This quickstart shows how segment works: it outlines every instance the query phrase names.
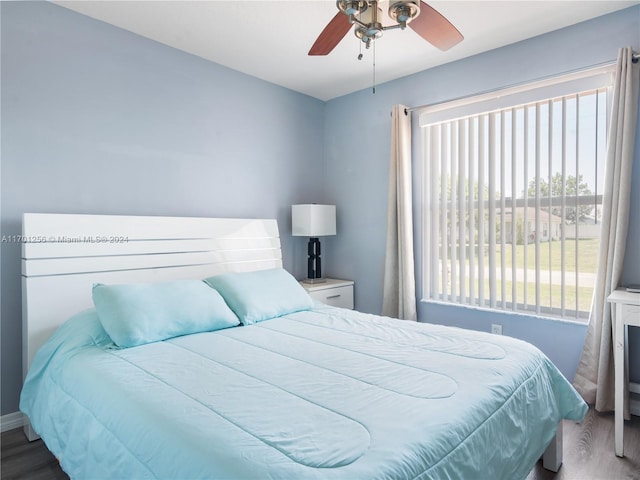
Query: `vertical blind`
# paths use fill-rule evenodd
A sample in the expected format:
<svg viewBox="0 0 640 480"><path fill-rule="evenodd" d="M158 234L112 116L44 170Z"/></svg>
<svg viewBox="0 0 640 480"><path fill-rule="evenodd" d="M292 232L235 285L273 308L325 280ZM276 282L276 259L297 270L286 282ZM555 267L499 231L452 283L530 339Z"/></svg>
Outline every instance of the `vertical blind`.
<svg viewBox="0 0 640 480"><path fill-rule="evenodd" d="M595 277L597 251L599 240L599 207L602 201L601 189L607 127L607 76L597 79L600 87L462 116L457 108L450 113L457 117L446 119L446 109L439 108L435 117L428 112L421 119L424 158L423 201L423 298L427 299L573 319L588 319Z"/></svg>

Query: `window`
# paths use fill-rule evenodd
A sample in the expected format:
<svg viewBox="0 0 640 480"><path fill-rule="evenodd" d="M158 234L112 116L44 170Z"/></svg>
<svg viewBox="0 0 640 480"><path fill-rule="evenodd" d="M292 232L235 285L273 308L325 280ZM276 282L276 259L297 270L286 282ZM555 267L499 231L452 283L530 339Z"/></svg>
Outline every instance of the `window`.
<svg viewBox="0 0 640 480"><path fill-rule="evenodd" d="M421 112L423 167L423 299L585 321L589 315L596 274L607 128L607 102L612 74L610 68L601 68L428 108Z"/></svg>

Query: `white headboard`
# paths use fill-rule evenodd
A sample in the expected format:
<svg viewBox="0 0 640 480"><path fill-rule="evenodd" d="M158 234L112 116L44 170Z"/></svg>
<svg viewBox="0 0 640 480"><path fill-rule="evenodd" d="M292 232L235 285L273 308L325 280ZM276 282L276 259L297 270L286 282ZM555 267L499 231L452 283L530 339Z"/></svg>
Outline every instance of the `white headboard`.
<svg viewBox="0 0 640 480"><path fill-rule="evenodd" d="M26 213L23 217L22 284L23 316L23 370L25 375L37 350L60 324L76 313L93 306L91 288L94 283L132 283L204 278L227 271L247 271L282 267L282 260L277 220L207 218L42 214Z"/></svg>

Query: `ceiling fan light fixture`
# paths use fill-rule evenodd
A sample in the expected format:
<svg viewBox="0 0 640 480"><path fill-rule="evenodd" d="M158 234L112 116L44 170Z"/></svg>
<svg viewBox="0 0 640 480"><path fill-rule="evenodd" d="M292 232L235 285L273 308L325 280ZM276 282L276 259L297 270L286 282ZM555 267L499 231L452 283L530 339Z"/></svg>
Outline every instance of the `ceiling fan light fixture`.
<svg viewBox="0 0 640 480"><path fill-rule="evenodd" d="M382 10L377 7L377 2L372 2L371 8L361 15L354 31L355 36L366 43L381 37L384 29L382 23L379 21L382 16Z"/></svg>
<svg viewBox="0 0 640 480"><path fill-rule="evenodd" d="M379 38L383 35L382 25L380 24L374 25L376 24L371 24L366 27L361 26L357 26L354 30L355 36L367 44L367 48L369 47L370 41Z"/></svg>
<svg viewBox="0 0 640 480"><path fill-rule="evenodd" d="M442 51L446 51L465 39L455 26L440 13L423 0L389 0L390 6L388 12L389 17L396 22L392 25L383 26L381 21L382 17L382 10L378 8L379 0L335 0L338 11L322 31L309 51L309 55L317 56L329 54L345 36L351 27L355 25L354 34L369 47L372 41L382 36L384 30L399 29L405 30L407 26L425 40Z"/></svg>
<svg viewBox="0 0 640 480"><path fill-rule="evenodd" d="M368 6L368 2L363 0L337 0L336 3L338 9L348 16L355 16L361 14L367 10Z"/></svg>
<svg viewBox="0 0 640 480"><path fill-rule="evenodd" d="M404 0L402 1L397 1L390 4L388 12L389 17L401 25L404 26L420 14L420 9L419 2L411 0Z"/></svg>

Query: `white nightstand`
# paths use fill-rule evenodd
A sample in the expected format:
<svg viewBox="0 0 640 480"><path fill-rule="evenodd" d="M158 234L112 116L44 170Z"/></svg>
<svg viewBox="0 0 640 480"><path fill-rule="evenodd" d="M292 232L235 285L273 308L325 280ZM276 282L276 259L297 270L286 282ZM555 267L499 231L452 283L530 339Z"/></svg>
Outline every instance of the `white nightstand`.
<svg viewBox="0 0 640 480"><path fill-rule="evenodd" d="M324 303L332 306L350 309L354 309L354 282L349 280L345 280L326 278L326 282L313 284L299 282L312 298L316 299Z"/></svg>

